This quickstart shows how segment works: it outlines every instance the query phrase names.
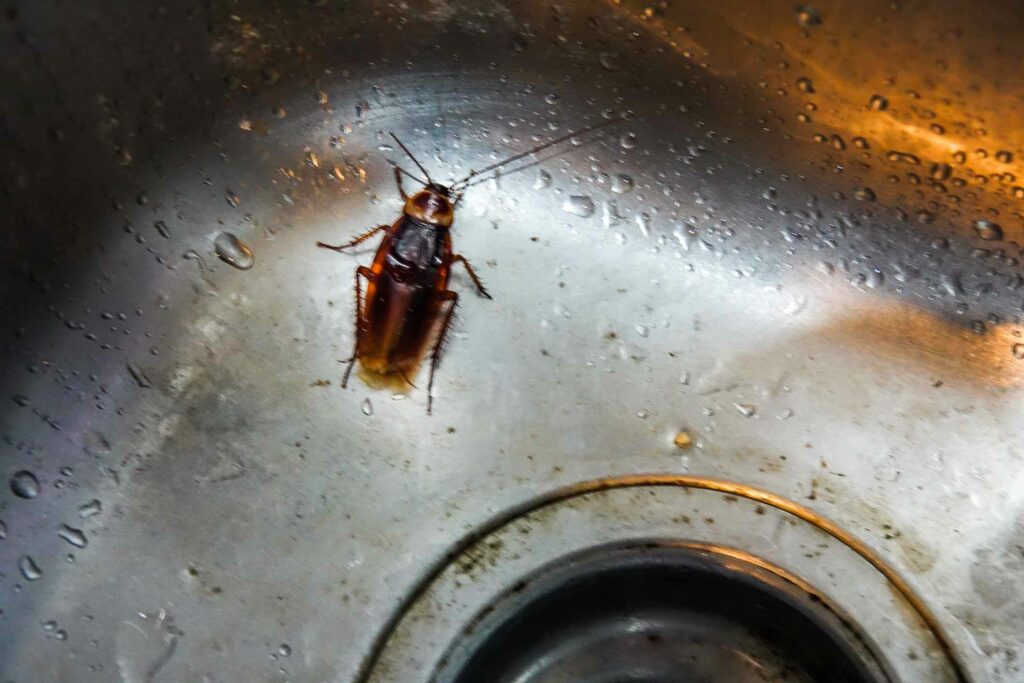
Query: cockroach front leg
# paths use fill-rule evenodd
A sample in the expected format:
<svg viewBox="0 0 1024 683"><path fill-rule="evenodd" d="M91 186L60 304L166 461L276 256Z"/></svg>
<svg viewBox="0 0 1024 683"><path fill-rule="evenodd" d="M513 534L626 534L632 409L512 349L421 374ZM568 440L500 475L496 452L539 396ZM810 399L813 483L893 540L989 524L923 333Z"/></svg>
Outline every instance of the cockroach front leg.
<svg viewBox="0 0 1024 683"><path fill-rule="evenodd" d="M394 175L398 189L400 195L403 201L407 200L408 196L405 192L403 186L401 172L399 168L396 166L393 167Z"/></svg>
<svg viewBox="0 0 1024 683"><path fill-rule="evenodd" d="M372 270L364 266L360 266L356 269L354 290L355 298L355 305L354 316L355 320L354 331L353 351L350 357L346 362L347 366L342 380L341 387L343 389L347 388L347 384L353 368L359 357L359 343L362 332L362 322L363 318L362 309L362 291L360 277L365 277L368 283L374 282L375 276Z"/></svg>
<svg viewBox="0 0 1024 683"><path fill-rule="evenodd" d="M472 281L476 288L479 295L484 298L490 299L494 299L487 291L475 270L464 256L457 254L452 257L452 263L461 262L466 269Z"/></svg>
<svg viewBox="0 0 1024 683"><path fill-rule="evenodd" d="M458 295L455 291L445 290L440 292L438 296L442 303L448 306L444 316L438 338L431 355L427 392L427 414L431 415L433 399L432 388L436 369L439 364L445 339L452 320L458 300Z"/></svg>
<svg viewBox="0 0 1024 683"><path fill-rule="evenodd" d="M332 245L321 242L316 243L318 247L329 249L340 252L355 246L367 240L379 232L386 229L388 225L381 225L367 231L353 239L349 242L343 245Z"/></svg>

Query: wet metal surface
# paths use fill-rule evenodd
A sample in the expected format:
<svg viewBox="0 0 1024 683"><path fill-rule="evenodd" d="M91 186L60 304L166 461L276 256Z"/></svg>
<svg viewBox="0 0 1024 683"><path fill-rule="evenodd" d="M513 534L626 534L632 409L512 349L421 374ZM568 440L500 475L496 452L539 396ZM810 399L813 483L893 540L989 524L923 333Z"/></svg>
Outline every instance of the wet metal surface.
<svg viewBox="0 0 1024 683"><path fill-rule="evenodd" d="M870 545L928 602L976 681L1021 681L1024 579L1022 259L1024 183L1020 72L1024 20L1016 3L822 2L795 12L792 3L476 2L170 2L160 4L12 3L2 20L0 267L4 371L0 377L0 667L5 681L351 681L404 597L461 537L502 512L555 488L600 477L647 473L690 474L741 482L802 502ZM400 206L386 159L399 159L385 133L394 131L444 180L620 111L631 117L617 130L559 149L535 167L471 189L454 221L455 248L476 263L495 301L466 296L437 383L434 416L425 415L424 376L407 395L338 381L351 346L353 269L369 261L372 248L345 257L313 247L395 219ZM770 561L797 575L810 572L778 546ZM879 643L899 629L884 623L864 629ZM758 538L718 540L751 553ZM469 294L469 279L456 274L452 287ZM905 655L896 670L923 665ZM803 577L830 595L822 577Z"/></svg>

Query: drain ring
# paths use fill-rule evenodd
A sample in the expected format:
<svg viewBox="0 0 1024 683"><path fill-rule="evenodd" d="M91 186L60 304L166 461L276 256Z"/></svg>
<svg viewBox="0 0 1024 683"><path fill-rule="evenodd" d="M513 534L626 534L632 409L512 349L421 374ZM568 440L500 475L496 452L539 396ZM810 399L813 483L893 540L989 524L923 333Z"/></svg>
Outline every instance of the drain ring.
<svg viewBox="0 0 1024 683"><path fill-rule="evenodd" d="M598 546L566 557L517 583L473 620L439 664L430 680L439 683L476 683L480 681L704 680L755 681L829 681L833 683L894 683L893 674L876 649L849 619L812 588L778 568L737 550L702 544L653 540Z"/></svg>
<svg viewBox="0 0 1024 683"><path fill-rule="evenodd" d="M969 678L950 640L936 617L906 581L865 544L834 523L803 506L775 494L734 482L675 475L638 475L626 477L592 480L555 490L502 513L465 537L439 562L429 569L408 594L377 636L360 669L357 681L387 680L387 672L380 678L382 661L385 669L398 661L412 657L410 646L420 647L419 654L436 658L438 651L447 649L451 639L442 643L434 642L417 623L422 615L413 612L427 601L437 602L438 598L430 595L455 572L471 570L487 547L481 543L521 520L541 517L566 507L592 506L596 496L645 489L653 501L661 496L660 491L707 492L729 502L742 501L758 504L759 515L767 508L781 514L793 527L802 526L814 529L820 536L837 542L828 552L835 554L840 549L865 561L890 590L892 598L901 604L889 607L893 619L899 619L901 611L908 612L915 623L906 627L914 630L919 641L929 640L929 649L945 660L941 664L945 679L965 683ZM619 516L629 516L644 503L639 498L619 510ZM661 523L678 535L681 518L664 518ZM885 601L882 588L871 591L872 598ZM696 509L708 509L713 500L707 498ZM679 507L679 501L671 501L661 507ZM864 574L859 574L856 581L874 580ZM731 543L743 551L747 550L744 543ZM619 518L609 517L600 523L611 523ZM638 524L649 525L651 520L638 520ZM453 585L466 589L456 580ZM432 609L444 609L439 604Z"/></svg>

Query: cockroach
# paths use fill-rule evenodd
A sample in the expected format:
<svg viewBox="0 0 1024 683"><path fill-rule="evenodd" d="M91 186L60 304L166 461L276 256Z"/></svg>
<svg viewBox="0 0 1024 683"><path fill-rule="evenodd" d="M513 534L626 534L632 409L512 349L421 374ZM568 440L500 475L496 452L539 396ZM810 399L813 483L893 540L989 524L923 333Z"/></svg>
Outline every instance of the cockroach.
<svg viewBox="0 0 1024 683"><path fill-rule="evenodd" d="M464 256L453 251L450 230L454 220L455 209L467 188L498 176L500 168L575 137L620 122L618 117L565 135L480 169L449 185L438 184L407 147L392 133L392 137L425 177L421 179L390 160L399 193L404 203L402 214L393 224L374 227L341 246L317 242L318 247L343 252L365 242L380 232L385 232L370 267L358 266L355 273L355 330L353 350L340 385L345 389L356 360L372 374L387 376L399 375L407 384L428 351L430 362L427 390L427 414L432 411L434 377L459 298L448 286L452 266L460 262L465 268L478 294L483 298L492 299L476 271ZM411 195L404 193L402 175L422 183L423 189ZM515 172L541 162L536 161L508 172ZM363 279L367 283L364 296Z"/></svg>

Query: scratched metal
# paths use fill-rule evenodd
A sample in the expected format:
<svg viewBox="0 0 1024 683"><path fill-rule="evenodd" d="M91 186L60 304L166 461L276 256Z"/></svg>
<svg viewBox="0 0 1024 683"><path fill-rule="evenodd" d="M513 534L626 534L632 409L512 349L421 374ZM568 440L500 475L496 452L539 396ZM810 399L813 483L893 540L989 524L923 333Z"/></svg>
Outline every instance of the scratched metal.
<svg viewBox="0 0 1024 683"><path fill-rule="evenodd" d="M1024 629L1024 428L1021 264L1024 132L1019 115L1024 22L1015 3L839 1L682 3L429 1L101 3L13 2L3 16L0 115L4 373L0 373L0 670L5 681L349 681L411 587L463 536L494 516L554 488L599 477L641 473L685 473L746 483L804 503L871 545L925 597L976 681L1021 681L1020 636ZM535 166L472 189L455 220L455 247L477 265L495 301L477 299L463 273L452 284L462 295L457 326L437 379L434 416L425 415L425 372L405 397L354 380L345 392L337 386L351 345L353 270L371 258L372 247L346 257L313 247L395 219L400 203L385 159L400 159L385 134L397 132L442 180L619 111L631 115L618 129L558 149ZM218 258L214 241L225 231L250 247L254 263L245 271ZM221 255L247 266L245 251L223 236ZM681 429L693 439L686 450L672 444Z"/></svg>

